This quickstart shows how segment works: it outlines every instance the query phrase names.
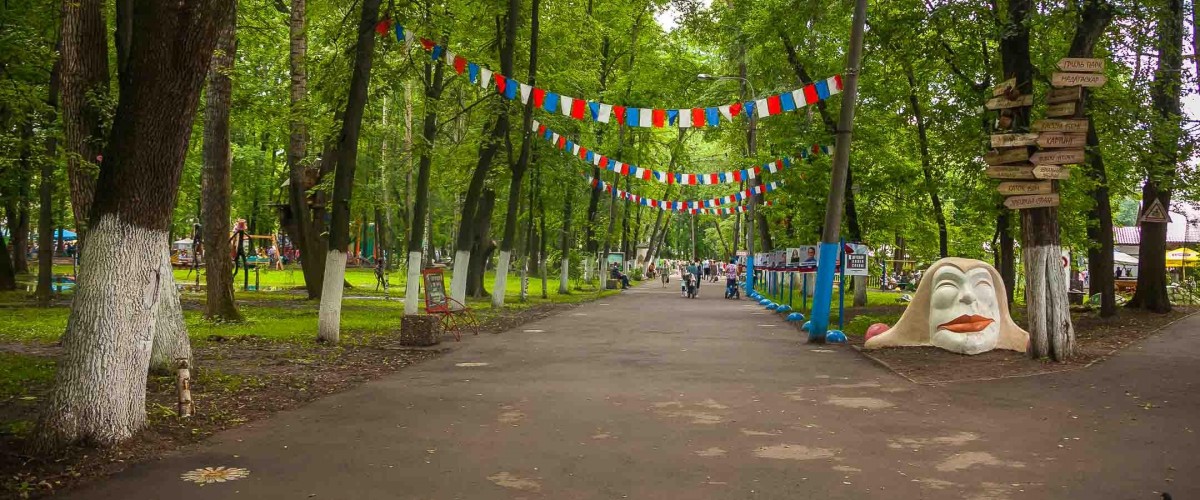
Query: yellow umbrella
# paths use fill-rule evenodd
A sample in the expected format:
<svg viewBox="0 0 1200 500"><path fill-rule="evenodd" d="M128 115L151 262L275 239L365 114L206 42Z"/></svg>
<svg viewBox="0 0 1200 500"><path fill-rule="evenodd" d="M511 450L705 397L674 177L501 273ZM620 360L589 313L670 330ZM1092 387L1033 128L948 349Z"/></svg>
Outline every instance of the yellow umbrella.
<svg viewBox="0 0 1200 500"><path fill-rule="evenodd" d="M1200 267L1200 253L1187 248L1178 248L1180 249L1171 250L1166 253L1166 267L1170 268L1191 267Z"/></svg>

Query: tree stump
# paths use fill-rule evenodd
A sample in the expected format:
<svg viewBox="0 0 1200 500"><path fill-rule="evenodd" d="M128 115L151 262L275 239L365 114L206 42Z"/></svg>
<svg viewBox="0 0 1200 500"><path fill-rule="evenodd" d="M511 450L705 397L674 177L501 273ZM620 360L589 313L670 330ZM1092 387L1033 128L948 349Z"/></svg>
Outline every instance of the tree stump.
<svg viewBox="0 0 1200 500"><path fill-rule="evenodd" d="M404 315L402 318L399 344L406 346L414 346L421 347L434 345L440 342L441 325L438 317L431 315Z"/></svg>

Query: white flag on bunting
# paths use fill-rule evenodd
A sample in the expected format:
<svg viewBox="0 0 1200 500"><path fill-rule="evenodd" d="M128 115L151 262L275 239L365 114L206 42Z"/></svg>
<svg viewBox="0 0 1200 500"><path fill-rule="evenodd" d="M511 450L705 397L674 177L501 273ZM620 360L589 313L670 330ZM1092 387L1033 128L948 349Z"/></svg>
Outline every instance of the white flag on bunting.
<svg viewBox="0 0 1200 500"><path fill-rule="evenodd" d="M566 96L560 96L560 109L561 113L565 116L570 116L574 98Z"/></svg>
<svg viewBox="0 0 1200 500"><path fill-rule="evenodd" d="M678 112L678 127L683 128L692 128L692 117L690 109L679 109Z"/></svg>
<svg viewBox="0 0 1200 500"><path fill-rule="evenodd" d="M481 66L480 69L480 87L485 90L487 90L492 80L492 72L491 70Z"/></svg>
<svg viewBox="0 0 1200 500"><path fill-rule="evenodd" d="M722 116L724 116L726 120L732 121L733 119L731 112L730 105L723 105L718 107L719 110Z"/></svg>
<svg viewBox="0 0 1200 500"><path fill-rule="evenodd" d="M532 86L522 83L520 85L520 95L522 104L527 104L529 99L530 94L532 89Z"/></svg>
<svg viewBox="0 0 1200 500"><path fill-rule="evenodd" d="M596 120L601 123L608 123L611 117L612 105L608 104L601 103L599 105L598 112Z"/></svg>
<svg viewBox="0 0 1200 500"><path fill-rule="evenodd" d="M760 99L755 101L755 110L757 113L759 118L763 118L769 116L769 112L768 108L767 99Z"/></svg>

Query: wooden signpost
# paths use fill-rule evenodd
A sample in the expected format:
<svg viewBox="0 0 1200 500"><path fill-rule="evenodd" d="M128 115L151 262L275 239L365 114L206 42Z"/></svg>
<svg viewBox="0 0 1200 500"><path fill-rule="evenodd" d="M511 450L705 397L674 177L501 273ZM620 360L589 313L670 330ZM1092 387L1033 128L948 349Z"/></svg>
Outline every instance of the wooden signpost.
<svg viewBox="0 0 1200 500"><path fill-rule="evenodd" d="M1051 85L1057 87L1077 86L1086 87L1099 87L1104 85L1107 81L1107 77L1101 74L1087 73L1059 73L1057 72L1052 74Z"/></svg>
<svg viewBox="0 0 1200 500"><path fill-rule="evenodd" d="M1022 95L1013 100L1003 96L993 98L986 102L985 107L988 109L993 110L1031 106L1033 103L1033 95Z"/></svg>
<svg viewBox="0 0 1200 500"><path fill-rule="evenodd" d="M993 89L992 94L995 97L1006 95L1016 87L1016 81L1015 77L1000 83L998 86Z"/></svg>
<svg viewBox="0 0 1200 500"><path fill-rule="evenodd" d="M1088 58L1062 58L1057 63L1057 68L1063 71L1078 72L1085 72L1090 73L1103 71L1105 64L1104 59Z"/></svg>
<svg viewBox="0 0 1200 500"><path fill-rule="evenodd" d="M1051 84L1054 88L1046 96L1046 118L1035 121L1032 125L1033 134L1011 133L991 135L991 146L997 148L983 157L989 166L986 171L987 177L1004 180L996 186L999 193L1006 196L1004 204L1008 209L1021 210L1059 206L1058 181L1070 178L1070 170L1062 165L1085 162L1089 119L1079 118L1084 88L1100 87L1108 81L1103 73L1105 60L1088 58L1063 58L1056 63L1059 71L1052 75ZM1000 110L999 129L1005 130L1006 116L1011 123L1012 112L1010 108L1033 105L1027 96L1013 95L1016 82L1010 80L993 90L993 98L987 102L987 109ZM1031 155L1028 147L1037 145L1038 151Z"/></svg>
<svg viewBox="0 0 1200 500"><path fill-rule="evenodd" d="M1029 151L1024 147L1019 148L1000 150L994 150L984 155L984 161L990 165L999 165L1029 161Z"/></svg>
<svg viewBox="0 0 1200 500"><path fill-rule="evenodd" d="M1074 116L1076 109L1076 101L1070 101L1049 105L1046 109L1046 116L1051 117L1061 117Z"/></svg>
<svg viewBox="0 0 1200 500"><path fill-rule="evenodd" d="M997 188L1000 193L1004 195L1024 195L1047 194L1052 193L1052 183L1049 181L1025 182L1018 182L1006 181L999 184Z"/></svg>
<svg viewBox="0 0 1200 500"><path fill-rule="evenodd" d="M1058 149L1037 152L1028 159L1035 165L1058 165L1080 163L1084 161L1084 151L1081 149Z"/></svg>
<svg viewBox="0 0 1200 500"><path fill-rule="evenodd" d="M1086 146L1086 134L1074 133L1042 133L1037 135L1036 143L1039 147L1046 148L1080 148Z"/></svg>
<svg viewBox="0 0 1200 500"><path fill-rule="evenodd" d="M1009 165L1007 166L989 166L985 172L988 177L1000 179L1025 179L1032 180L1037 178L1034 174L1035 167L1028 165Z"/></svg>
<svg viewBox="0 0 1200 500"><path fill-rule="evenodd" d="M1064 167L1055 165L1043 165L1032 168L1032 175L1038 179L1057 180L1062 180L1070 178L1070 170Z"/></svg>
<svg viewBox="0 0 1200 500"><path fill-rule="evenodd" d="M1058 206L1060 201L1059 195L1055 192L1050 194L1026 195L1009 197L1004 200L1004 204L1007 208L1015 210Z"/></svg>
<svg viewBox="0 0 1200 500"><path fill-rule="evenodd" d="M1047 103L1051 104L1067 102L1074 102L1080 100L1082 95L1082 87L1068 87L1066 88L1056 88L1051 90L1047 97Z"/></svg>
<svg viewBox="0 0 1200 500"><path fill-rule="evenodd" d="M1045 119L1035 121L1032 126L1033 130L1037 132L1086 132L1088 128L1088 120L1084 119Z"/></svg>
<svg viewBox="0 0 1200 500"><path fill-rule="evenodd" d="M991 135L991 146L995 148L1021 146L1027 146L1036 145L1040 134L1028 133L1030 134L1001 134Z"/></svg>

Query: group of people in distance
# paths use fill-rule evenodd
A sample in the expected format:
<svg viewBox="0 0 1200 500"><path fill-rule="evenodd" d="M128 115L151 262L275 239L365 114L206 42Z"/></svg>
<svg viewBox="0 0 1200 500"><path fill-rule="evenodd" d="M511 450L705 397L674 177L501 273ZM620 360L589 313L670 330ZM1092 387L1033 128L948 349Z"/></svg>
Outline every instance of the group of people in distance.
<svg viewBox="0 0 1200 500"><path fill-rule="evenodd" d="M701 281L718 282L723 275L726 279L726 287L736 287L740 276L744 269L734 258L726 263L707 259L703 261L697 260L692 262L682 261L677 264L681 278L681 294L686 297L688 279L689 275L694 278L695 294L698 298Z"/></svg>

